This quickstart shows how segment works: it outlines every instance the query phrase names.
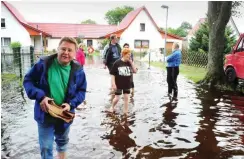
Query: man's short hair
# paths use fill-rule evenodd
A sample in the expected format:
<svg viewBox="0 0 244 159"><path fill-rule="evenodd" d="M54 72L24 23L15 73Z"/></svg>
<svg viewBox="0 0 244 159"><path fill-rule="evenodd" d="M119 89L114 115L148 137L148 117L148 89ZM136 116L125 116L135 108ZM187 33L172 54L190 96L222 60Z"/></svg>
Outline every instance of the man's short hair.
<svg viewBox="0 0 244 159"><path fill-rule="evenodd" d="M118 36L115 34L111 34L110 36L110 40L112 40L116 38Z"/></svg>
<svg viewBox="0 0 244 159"><path fill-rule="evenodd" d="M179 43L175 42L174 45L174 47L179 49Z"/></svg>
<svg viewBox="0 0 244 159"><path fill-rule="evenodd" d="M59 45L59 46L64 42L66 42L71 43L75 45L75 50L79 49L78 48L78 45L76 39L71 37L64 37L60 40Z"/></svg>
<svg viewBox="0 0 244 159"><path fill-rule="evenodd" d="M126 42L123 46L123 47L128 46L129 48L129 44L127 43Z"/></svg>

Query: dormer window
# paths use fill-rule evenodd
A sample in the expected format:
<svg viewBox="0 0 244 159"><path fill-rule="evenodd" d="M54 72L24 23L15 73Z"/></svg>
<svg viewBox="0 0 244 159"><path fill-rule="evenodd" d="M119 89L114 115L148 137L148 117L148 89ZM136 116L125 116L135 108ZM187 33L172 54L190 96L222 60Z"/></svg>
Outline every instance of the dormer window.
<svg viewBox="0 0 244 159"><path fill-rule="evenodd" d="M145 23L140 23L140 31L145 31Z"/></svg>
<svg viewBox="0 0 244 159"><path fill-rule="evenodd" d="M6 27L5 20L4 18L1 18L1 28L5 28Z"/></svg>

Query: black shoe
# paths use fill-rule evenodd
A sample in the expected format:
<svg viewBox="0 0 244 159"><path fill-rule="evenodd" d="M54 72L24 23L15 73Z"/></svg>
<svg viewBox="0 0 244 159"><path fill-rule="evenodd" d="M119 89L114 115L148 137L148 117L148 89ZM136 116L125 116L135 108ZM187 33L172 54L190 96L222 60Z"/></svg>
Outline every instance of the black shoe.
<svg viewBox="0 0 244 159"><path fill-rule="evenodd" d="M172 99L172 100L177 101L178 101L178 99L175 95Z"/></svg>

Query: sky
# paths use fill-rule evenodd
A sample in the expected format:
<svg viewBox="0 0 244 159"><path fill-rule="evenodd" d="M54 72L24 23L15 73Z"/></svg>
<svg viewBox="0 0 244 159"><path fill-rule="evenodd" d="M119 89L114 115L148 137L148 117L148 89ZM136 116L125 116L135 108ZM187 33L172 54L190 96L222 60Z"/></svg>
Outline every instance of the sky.
<svg viewBox="0 0 244 159"><path fill-rule="evenodd" d="M24 17L28 22L38 22L61 23L79 23L84 20L89 19L95 20L99 24L107 24L107 21L105 19L105 13L109 10L126 5L134 7L136 9L142 6L145 6L159 27L165 27L166 21L166 9L161 8L162 5L166 5L169 7L168 12L168 27L177 28L180 26L183 21L187 21L194 26L200 18L206 17L208 2L206 1L146 1L80 1L60 1L56 0L48 1L33 1L9 1ZM241 18L234 17L234 20L240 32L244 33L244 6L240 10L242 14Z"/></svg>

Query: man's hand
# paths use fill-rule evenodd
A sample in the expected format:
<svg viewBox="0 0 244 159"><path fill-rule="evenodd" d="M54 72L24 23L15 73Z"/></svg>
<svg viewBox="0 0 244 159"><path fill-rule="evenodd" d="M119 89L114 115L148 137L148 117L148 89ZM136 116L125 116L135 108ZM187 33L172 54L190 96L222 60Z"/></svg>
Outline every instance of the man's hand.
<svg viewBox="0 0 244 159"><path fill-rule="evenodd" d="M44 98L41 102L40 104L42 111L46 112L47 113L48 113L48 109L50 104L47 102L51 100L54 100L48 97L44 97Z"/></svg>
<svg viewBox="0 0 244 159"><path fill-rule="evenodd" d="M71 107L68 103L63 103L62 105L63 111L67 111L65 110L70 111Z"/></svg>

